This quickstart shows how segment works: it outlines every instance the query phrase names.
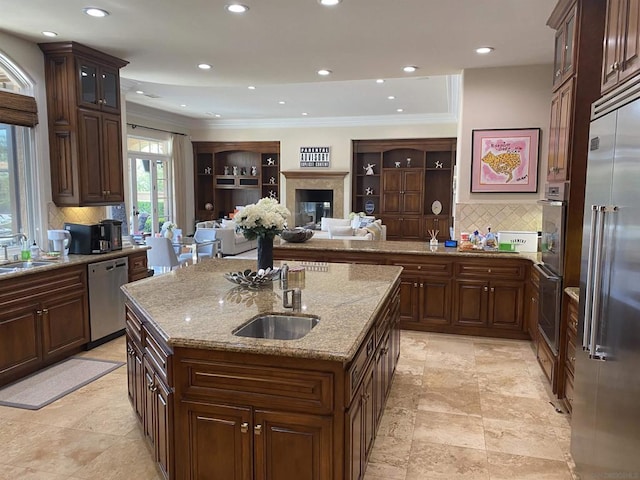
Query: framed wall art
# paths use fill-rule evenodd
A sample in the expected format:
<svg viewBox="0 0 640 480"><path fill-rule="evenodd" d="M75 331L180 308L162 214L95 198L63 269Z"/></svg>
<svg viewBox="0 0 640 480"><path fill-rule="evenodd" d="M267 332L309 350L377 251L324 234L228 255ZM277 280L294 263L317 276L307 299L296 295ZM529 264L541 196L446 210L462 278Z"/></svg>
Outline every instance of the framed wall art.
<svg viewBox="0 0 640 480"><path fill-rule="evenodd" d="M472 155L471 192L514 193L535 193L538 189L538 176L540 128L525 128L521 129L506 129L472 130Z"/></svg>

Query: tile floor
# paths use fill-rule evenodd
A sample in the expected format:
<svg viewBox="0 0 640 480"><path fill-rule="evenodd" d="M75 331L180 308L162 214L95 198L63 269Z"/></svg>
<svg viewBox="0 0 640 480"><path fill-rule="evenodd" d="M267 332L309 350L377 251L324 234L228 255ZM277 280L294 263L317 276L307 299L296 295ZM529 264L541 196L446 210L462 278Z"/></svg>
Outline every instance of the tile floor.
<svg viewBox="0 0 640 480"><path fill-rule="evenodd" d="M365 480L572 480L572 463L569 453L570 426L566 415L557 413L551 404L540 369L528 342L402 331L401 358L367 471ZM124 366L37 412L0 406L0 480L37 480L120 479L153 480L160 479L127 398L126 370ZM83 354L94 358L126 360L124 341L123 337Z"/></svg>

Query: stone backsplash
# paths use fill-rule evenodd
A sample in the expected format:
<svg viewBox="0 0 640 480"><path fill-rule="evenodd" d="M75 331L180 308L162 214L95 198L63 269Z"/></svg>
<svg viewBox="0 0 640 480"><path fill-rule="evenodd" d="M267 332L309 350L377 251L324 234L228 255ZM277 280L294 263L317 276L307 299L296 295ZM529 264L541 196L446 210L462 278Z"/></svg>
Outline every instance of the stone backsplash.
<svg viewBox="0 0 640 480"><path fill-rule="evenodd" d="M476 229L485 234L489 225L494 233L501 231L540 231L542 224L542 207L536 204L490 204L475 203L471 204L456 204L454 238L459 239L461 232L472 232Z"/></svg>
<svg viewBox="0 0 640 480"><path fill-rule="evenodd" d="M59 207L52 203L48 203L48 229L62 229L65 222L76 223L96 223L106 218L106 207Z"/></svg>

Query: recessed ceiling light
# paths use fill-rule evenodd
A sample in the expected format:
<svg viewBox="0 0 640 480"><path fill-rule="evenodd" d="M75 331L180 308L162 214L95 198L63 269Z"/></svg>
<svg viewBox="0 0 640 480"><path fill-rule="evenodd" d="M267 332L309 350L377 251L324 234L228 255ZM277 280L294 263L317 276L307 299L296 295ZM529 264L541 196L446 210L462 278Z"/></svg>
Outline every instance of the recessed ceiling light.
<svg viewBox="0 0 640 480"><path fill-rule="evenodd" d="M476 49L476 53L481 54L487 54L493 51L495 49L492 47L481 47Z"/></svg>
<svg viewBox="0 0 640 480"><path fill-rule="evenodd" d="M188 106L185 104L180 104L180 107L184 108Z"/></svg>
<svg viewBox="0 0 640 480"><path fill-rule="evenodd" d="M56 37L58 34L56 32L50 31L45 31L41 32L44 36L49 37Z"/></svg>
<svg viewBox="0 0 640 480"><path fill-rule="evenodd" d="M395 96L391 95L387 97L389 100L394 100L395 98Z"/></svg>
<svg viewBox="0 0 640 480"><path fill-rule="evenodd" d="M108 16L109 12L103 9L102 9L95 7L87 7L83 9L84 13L90 16L99 18Z"/></svg>
<svg viewBox="0 0 640 480"><path fill-rule="evenodd" d="M400 108L399 107L396 111L400 113L401 113L405 110L401 108Z"/></svg>
<svg viewBox="0 0 640 480"><path fill-rule="evenodd" d="M418 68L418 67L410 65L408 66L403 67L403 71L407 73L411 73L416 71Z"/></svg>
<svg viewBox="0 0 640 480"><path fill-rule="evenodd" d="M318 0L318 3L325 6L334 6L340 3L341 3L342 0Z"/></svg>
<svg viewBox="0 0 640 480"><path fill-rule="evenodd" d="M321 69L317 71L317 74L322 76L326 76L331 74L332 73L331 70L325 69Z"/></svg>
<svg viewBox="0 0 640 480"><path fill-rule="evenodd" d="M302 116L306 116L309 114L307 112L303 112L302 115Z"/></svg>
<svg viewBox="0 0 640 480"><path fill-rule="evenodd" d="M138 94L144 94L144 91L140 90L136 90L135 93Z"/></svg>
<svg viewBox="0 0 640 480"><path fill-rule="evenodd" d="M283 105L287 102L283 101L280 101L278 103L281 105Z"/></svg>
<svg viewBox="0 0 640 480"><path fill-rule="evenodd" d="M216 119L217 118L220 118L222 116L219 114L215 114Z"/></svg>
<svg viewBox="0 0 640 480"><path fill-rule="evenodd" d="M255 90L256 88L255 86L251 85L247 87L249 90Z"/></svg>
<svg viewBox="0 0 640 480"><path fill-rule="evenodd" d="M200 63L199 65L198 63L198 68L202 69L203 70L208 70L212 68L213 67L209 64L205 63Z"/></svg>
<svg viewBox="0 0 640 480"><path fill-rule="evenodd" d="M376 83L381 84L385 82L385 80L383 79L378 79L377 78Z"/></svg>
<svg viewBox="0 0 640 480"><path fill-rule="evenodd" d="M249 7L245 5L241 4L229 4L225 6L226 10L232 13L244 13L249 10Z"/></svg>

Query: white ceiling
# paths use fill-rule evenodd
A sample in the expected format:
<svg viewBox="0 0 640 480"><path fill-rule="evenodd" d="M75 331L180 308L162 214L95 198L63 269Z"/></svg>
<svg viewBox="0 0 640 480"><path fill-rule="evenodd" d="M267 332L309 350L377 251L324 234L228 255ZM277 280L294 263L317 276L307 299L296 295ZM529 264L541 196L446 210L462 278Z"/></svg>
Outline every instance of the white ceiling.
<svg viewBox="0 0 640 480"><path fill-rule="evenodd" d="M240 0L251 9L243 15L228 14L223 6L231 0L96 0L90 4L82 0L31 0L14 2L0 14L0 30L36 42L74 40L131 62L121 72L127 101L190 117L220 122L302 118L302 111L311 119L395 115L439 118L457 114L459 75L464 69L552 63L554 31L545 24L557 0L345 0L336 7L322 7L317 0ZM87 17L81 10L89 5L109 10L110 16L102 19ZM496 48L490 55L478 56L474 49L486 45ZM402 71L404 65L418 65L419 70L409 75ZM47 39L40 33L46 29L59 33L56 39ZM322 67L334 72L328 77L319 77L315 72ZM203 62L213 65L210 71L199 70L196 65ZM375 84L377 78L385 79L385 84Z"/></svg>

